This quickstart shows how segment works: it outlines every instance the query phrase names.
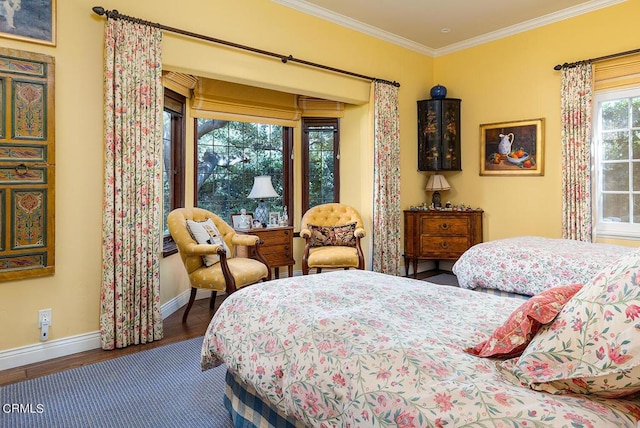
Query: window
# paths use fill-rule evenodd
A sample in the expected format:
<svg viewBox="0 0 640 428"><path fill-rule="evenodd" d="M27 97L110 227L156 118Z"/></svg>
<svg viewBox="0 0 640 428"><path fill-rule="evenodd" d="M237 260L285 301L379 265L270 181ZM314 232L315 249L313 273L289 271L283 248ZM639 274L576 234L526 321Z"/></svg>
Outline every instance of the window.
<svg viewBox="0 0 640 428"><path fill-rule="evenodd" d="M596 122L594 142L595 146L594 155L595 161L596 229L599 236L624 237L640 237L640 89L631 89L598 93L595 97L596 112L594 118Z"/></svg>
<svg viewBox="0 0 640 428"><path fill-rule="evenodd" d="M303 118L302 123L303 132L302 139L302 212L306 212L310 208L317 205L333 202L339 202L340 189L339 162L339 120L335 118Z"/></svg>
<svg viewBox="0 0 640 428"><path fill-rule="evenodd" d="M162 167L163 193L163 257L178 252L172 239L168 229L167 218L172 209L184 206L184 129L185 97L177 93L165 88L164 92L163 131L163 163Z"/></svg>
<svg viewBox="0 0 640 428"><path fill-rule="evenodd" d="M289 214L293 212L292 194L293 186L293 167L292 152L293 130L289 127L275 125L196 118L196 154L195 205L214 213L230 224L232 215L244 208L252 213L259 202L247 199L252 188L254 177L261 175L271 175L274 188L280 197L265 201L271 212L282 212L285 203Z"/></svg>

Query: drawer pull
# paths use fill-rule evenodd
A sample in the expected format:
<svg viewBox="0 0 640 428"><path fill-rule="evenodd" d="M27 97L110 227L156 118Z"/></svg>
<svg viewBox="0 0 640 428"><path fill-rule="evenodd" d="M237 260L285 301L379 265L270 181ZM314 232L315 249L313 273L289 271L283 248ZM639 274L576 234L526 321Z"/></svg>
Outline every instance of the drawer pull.
<svg viewBox="0 0 640 428"><path fill-rule="evenodd" d="M444 230L448 230L450 227L450 225L446 223L443 223L439 225L440 229Z"/></svg>
<svg viewBox="0 0 640 428"><path fill-rule="evenodd" d="M15 167L15 170L18 175L23 175L27 174L28 170L28 167L24 164L20 164Z"/></svg>
<svg viewBox="0 0 640 428"><path fill-rule="evenodd" d="M441 243L441 247L444 249L448 249L449 247L448 241L447 243L446 241Z"/></svg>

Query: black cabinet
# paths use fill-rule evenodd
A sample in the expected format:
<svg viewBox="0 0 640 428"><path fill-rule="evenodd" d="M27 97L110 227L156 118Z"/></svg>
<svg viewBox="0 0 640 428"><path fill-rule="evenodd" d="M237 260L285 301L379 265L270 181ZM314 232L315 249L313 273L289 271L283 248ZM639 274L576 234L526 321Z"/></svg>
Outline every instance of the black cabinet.
<svg viewBox="0 0 640 428"><path fill-rule="evenodd" d="M418 101L418 171L461 171L460 109L461 99L443 98L445 99L432 99Z"/></svg>

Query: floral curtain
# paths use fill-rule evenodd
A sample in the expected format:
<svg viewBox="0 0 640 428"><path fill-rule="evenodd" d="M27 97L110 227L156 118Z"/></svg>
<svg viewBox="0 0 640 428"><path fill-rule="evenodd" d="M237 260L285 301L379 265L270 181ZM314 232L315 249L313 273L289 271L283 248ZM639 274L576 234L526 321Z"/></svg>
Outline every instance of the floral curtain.
<svg viewBox="0 0 640 428"><path fill-rule="evenodd" d="M562 181L563 213L562 226L563 238L591 242L592 238L592 206L591 183L591 160L593 73L591 63L584 63L575 67L563 69L561 81L561 133L562 155Z"/></svg>
<svg viewBox="0 0 640 428"><path fill-rule="evenodd" d="M105 32L105 104L104 108L105 154L103 221L101 310L100 323L102 349L114 349L161 339L163 335L162 320L159 304L159 254L161 250L161 175L162 113L163 91L161 77L161 31L157 28L124 20L108 19Z"/></svg>
<svg viewBox="0 0 640 428"><path fill-rule="evenodd" d="M377 81L373 83L374 95L374 195L373 218L373 271L395 275L399 275L401 254L400 245L401 238L400 233L401 216L400 201L400 158L399 135L398 90L396 86Z"/></svg>

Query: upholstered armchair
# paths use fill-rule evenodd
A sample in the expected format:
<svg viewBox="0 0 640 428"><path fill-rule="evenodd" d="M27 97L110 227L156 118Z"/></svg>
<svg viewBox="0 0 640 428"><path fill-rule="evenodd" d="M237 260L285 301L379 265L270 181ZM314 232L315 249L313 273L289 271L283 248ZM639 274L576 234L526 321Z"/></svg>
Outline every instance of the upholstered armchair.
<svg viewBox="0 0 640 428"><path fill-rule="evenodd" d="M191 286L190 299L184 313L182 321L185 322L195 299L197 288L208 289L212 291L210 308L214 307L217 291L224 291L229 295L244 286L271 279L271 270L259 251L261 242L258 236L236 234L233 228L216 215L206 210L198 208L180 208L172 211L168 217L169 230L176 245L188 274ZM235 257L235 249L237 245L254 247L257 259Z"/></svg>
<svg viewBox="0 0 640 428"><path fill-rule="evenodd" d="M304 275L308 274L310 268L315 268L317 273L321 273L323 268L355 268L363 270L365 266L360 240L366 235L360 215L353 207L337 203L329 203L312 207L302 216L300 236L306 240L302 262L302 271Z"/></svg>

